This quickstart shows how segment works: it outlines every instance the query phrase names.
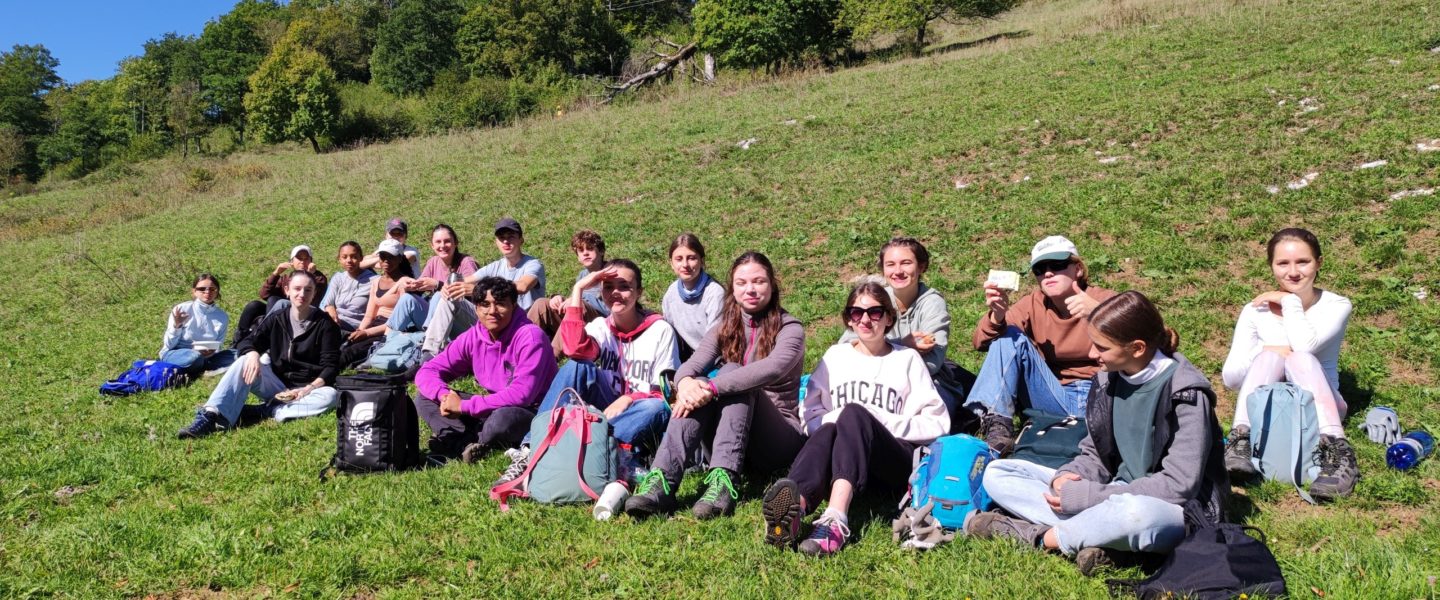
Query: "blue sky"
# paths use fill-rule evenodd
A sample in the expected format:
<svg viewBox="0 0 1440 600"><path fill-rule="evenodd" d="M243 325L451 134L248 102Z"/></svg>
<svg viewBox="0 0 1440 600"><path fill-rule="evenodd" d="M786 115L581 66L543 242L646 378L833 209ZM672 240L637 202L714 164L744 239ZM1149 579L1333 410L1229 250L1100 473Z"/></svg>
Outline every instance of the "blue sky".
<svg viewBox="0 0 1440 600"><path fill-rule="evenodd" d="M207 21L229 11L237 0L0 0L0 50L7 51L16 44L43 44L59 62L58 72L65 81L73 83L88 79L108 78L115 73L116 65L124 57L140 55L145 41L171 31L183 34L199 35Z"/></svg>

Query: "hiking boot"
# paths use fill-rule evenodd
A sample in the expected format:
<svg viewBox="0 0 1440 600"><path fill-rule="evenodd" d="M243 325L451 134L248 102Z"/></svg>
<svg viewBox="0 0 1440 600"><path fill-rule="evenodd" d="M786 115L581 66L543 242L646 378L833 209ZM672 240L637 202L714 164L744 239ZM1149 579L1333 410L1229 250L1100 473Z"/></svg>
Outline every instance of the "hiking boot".
<svg viewBox="0 0 1440 600"><path fill-rule="evenodd" d="M669 514L677 508L677 501L668 483L659 469L653 469L638 483L635 494L626 499L624 507L625 512L633 519L639 520L657 514Z"/></svg>
<svg viewBox="0 0 1440 600"><path fill-rule="evenodd" d="M1008 538L1019 542L1023 545L1043 548L1043 536L1051 527L1034 523L1019 518L1009 517L993 511L973 514L964 522L963 529L967 535L984 539L989 538Z"/></svg>
<svg viewBox="0 0 1440 600"><path fill-rule="evenodd" d="M834 555L842 549L850 535L848 524L843 520L832 515L827 512L816 521L810 536L799 544L798 551L809 556L822 557Z"/></svg>
<svg viewBox="0 0 1440 600"><path fill-rule="evenodd" d="M523 475L528 466L528 461L531 450L530 445L526 444L515 448L507 449L503 454L512 461L493 484L492 488L512 481ZM470 444L462 453L462 457L468 464L478 460L478 452L472 453L471 448L479 444ZM472 455L476 457L472 460Z"/></svg>
<svg viewBox="0 0 1440 600"><path fill-rule="evenodd" d="M1086 547L1079 550L1074 557L1076 566L1083 576L1092 577L1102 568L1116 569L1137 566L1143 562L1139 553L1098 547Z"/></svg>
<svg viewBox="0 0 1440 600"><path fill-rule="evenodd" d="M1331 500L1352 494L1359 476L1357 461L1354 449L1346 438L1321 434L1316 451L1316 463L1320 465L1320 472L1309 488L1310 494L1318 499Z"/></svg>
<svg viewBox="0 0 1440 600"><path fill-rule="evenodd" d="M702 484L706 486L706 490L692 508L692 513L696 519L701 520L733 515L738 495L733 485L730 471L723 468L712 468Z"/></svg>
<svg viewBox="0 0 1440 600"><path fill-rule="evenodd" d="M981 431L984 441L1001 457L1008 456L1014 448L1015 440L1015 433L1013 417L995 414L988 414L981 420Z"/></svg>
<svg viewBox="0 0 1440 600"><path fill-rule="evenodd" d="M1224 461L1227 471L1233 474L1247 478L1259 475L1258 471L1251 460L1253 452L1250 440L1250 431L1249 426L1235 426L1231 431L1224 452Z"/></svg>
<svg viewBox="0 0 1440 600"><path fill-rule="evenodd" d="M801 521L806 512L804 508L804 501L795 483L790 479L782 478L770 486L764 493L762 510L765 521L765 543L781 548L788 548L794 545L800 536Z"/></svg>
<svg viewBox="0 0 1440 600"><path fill-rule="evenodd" d="M487 447L479 443L470 443L465 446L461 453L461 459L466 464L473 464L482 459L485 455ZM521 468L523 473L523 465ZM505 475L502 472L502 477Z"/></svg>
<svg viewBox="0 0 1440 600"><path fill-rule="evenodd" d="M229 424L223 416L216 412L200 409L191 425L178 431L176 436L180 439L194 439L206 436L219 430L228 428Z"/></svg>

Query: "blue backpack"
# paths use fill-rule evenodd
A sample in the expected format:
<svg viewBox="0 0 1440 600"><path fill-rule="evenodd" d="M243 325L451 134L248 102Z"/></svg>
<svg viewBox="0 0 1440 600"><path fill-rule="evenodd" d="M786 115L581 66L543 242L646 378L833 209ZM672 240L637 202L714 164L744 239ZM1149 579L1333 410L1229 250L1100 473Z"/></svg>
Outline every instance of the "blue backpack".
<svg viewBox="0 0 1440 600"><path fill-rule="evenodd" d="M1315 461L1314 454L1319 442L1319 427L1313 394L1290 383L1283 382L1259 387L1245 400L1251 422L1252 463L1266 478L1293 484L1303 499L1314 504L1313 499L1300 487L1310 482L1318 475L1320 467Z"/></svg>
<svg viewBox="0 0 1440 600"><path fill-rule="evenodd" d="M182 385L189 380L180 366L157 360L138 360L133 363L132 367L116 378L106 382L99 387L99 394L113 396L127 396L148 391L157 391Z"/></svg>
<svg viewBox="0 0 1440 600"><path fill-rule="evenodd" d="M385 339L373 352L367 361L369 367L390 374L395 374L404 372L418 364L421 357L423 340L425 335L425 331L413 332L400 332L396 331L388 333Z"/></svg>
<svg viewBox="0 0 1440 600"><path fill-rule="evenodd" d="M910 490L900 504L919 510L931 504L929 512L946 529L959 529L970 512L984 511L990 507L991 500L981 484L984 470L989 463L997 457L984 441L970 435L956 434L938 438L928 446L915 449L914 469L910 478Z"/></svg>

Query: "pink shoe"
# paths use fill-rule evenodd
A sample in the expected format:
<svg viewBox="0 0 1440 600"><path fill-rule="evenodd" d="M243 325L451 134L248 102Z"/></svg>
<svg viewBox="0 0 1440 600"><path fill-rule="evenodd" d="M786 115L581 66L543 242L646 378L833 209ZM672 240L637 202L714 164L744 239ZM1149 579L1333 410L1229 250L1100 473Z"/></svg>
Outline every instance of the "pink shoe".
<svg viewBox="0 0 1440 600"><path fill-rule="evenodd" d="M816 522L810 536L799 544L798 550L807 555L820 557L833 555L842 549L850 535L850 531L846 523L825 513Z"/></svg>

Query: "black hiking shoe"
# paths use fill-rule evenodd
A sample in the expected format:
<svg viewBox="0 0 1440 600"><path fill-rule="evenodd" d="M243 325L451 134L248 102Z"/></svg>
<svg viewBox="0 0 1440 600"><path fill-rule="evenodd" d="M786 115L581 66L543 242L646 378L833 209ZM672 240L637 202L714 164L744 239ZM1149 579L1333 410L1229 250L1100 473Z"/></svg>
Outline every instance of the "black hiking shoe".
<svg viewBox="0 0 1440 600"><path fill-rule="evenodd" d="M765 521L765 543L784 549L792 547L799 538L802 519L805 514L804 501L795 482L787 478L782 478L770 486L764 493L762 510Z"/></svg>
<svg viewBox="0 0 1440 600"><path fill-rule="evenodd" d="M706 486L705 491L693 507L692 513L697 520L706 520L722 516L728 516L733 515L738 498L738 494L733 485L731 472L723 468L712 468L702 484Z"/></svg>
<svg viewBox="0 0 1440 600"><path fill-rule="evenodd" d="M1001 457L1007 456L1013 451L1015 442L1015 433L1013 417L995 414L988 414L981 420L981 431L984 441Z"/></svg>
<svg viewBox="0 0 1440 600"><path fill-rule="evenodd" d="M1043 536L1051 527L1034 523L1018 518L1010 517L992 511L973 514L964 522L963 529L967 535L984 539L991 538L1003 538L1015 540L1025 546L1043 548Z"/></svg>
<svg viewBox="0 0 1440 600"><path fill-rule="evenodd" d="M668 483L659 469L653 469L637 484L636 493L627 499L624 507L625 513L633 519L639 520L653 515L673 513L677 506L677 501Z"/></svg>
<svg viewBox="0 0 1440 600"><path fill-rule="evenodd" d="M1140 553L1097 547L1087 547L1079 550L1074 557L1076 566L1083 576L1092 577L1102 568L1118 569L1141 565L1144 561Z"/></svg>
<svg viewBox="0 0 1440 600"><path fill-rule="evenodd" d="M1320 465L1320 472L1309 488L1310 494L1318 499L1330 500L1351 495L1359 477L1358 465L1354 449L1346 438L1321 434L1316 451L1316 463Z"/></svg>
<svg viewBox="0 0 1440 600"><path fill-rule="evenodd" d="M228 428L229 424L223 416L216 412L203 409L200 409L191 425L178 431L176 436L180 439L194 439L206 436L219 430Z"/></svg>
<svg viewBox="0 0 1440 600"><path fill-rule="evenodd" d="M1243 478L1251 478L1259 475L1259 471L1254 466L1251 460L1253 453L1250 437L1250 428L1242 425L1233 428L1230 433L1228 442L1225 447L1224 454L1224 463L1228 472Z"/></svg>

